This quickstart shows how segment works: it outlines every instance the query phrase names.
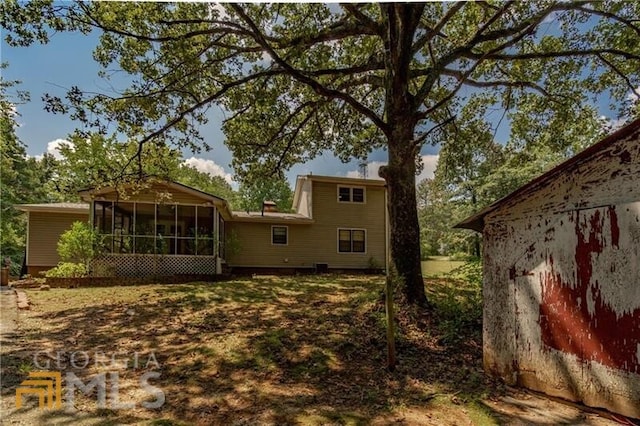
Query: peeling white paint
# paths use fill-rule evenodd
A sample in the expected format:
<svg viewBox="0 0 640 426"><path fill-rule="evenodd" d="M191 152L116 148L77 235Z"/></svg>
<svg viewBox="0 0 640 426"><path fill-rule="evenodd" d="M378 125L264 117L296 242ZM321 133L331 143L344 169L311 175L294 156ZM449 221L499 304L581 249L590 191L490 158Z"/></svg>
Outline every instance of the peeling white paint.
<svg viewBox="0 0 640 426"><path fill-rule="evenodd" d="M515 376L520 384L551 394L581 401L640 419L640 344L636 329L616 328L617 333L602 332L623 318L629 323L637 324L636 315L640 315L640 136L636 133L634 137L619 141L575 169L562 174L553 181L505 204L484 217L484 284L484 368L513 382ZM542 323L549 324L549 318L555 318L553 333L543 332ZM608 357L613 353L625 355L622 359ZM621 338L625 332L630 338Z"/></svg>

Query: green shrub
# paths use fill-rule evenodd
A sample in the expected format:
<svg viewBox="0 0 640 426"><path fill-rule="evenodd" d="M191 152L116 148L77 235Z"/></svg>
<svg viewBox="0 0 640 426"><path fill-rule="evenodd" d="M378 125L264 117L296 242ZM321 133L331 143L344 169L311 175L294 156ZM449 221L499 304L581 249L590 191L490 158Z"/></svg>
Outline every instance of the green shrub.
<svg viewBox="0 0 640 426"><path fill-rule="evenodd" d="M455 252L449 256L449 259L453 261L467 261L472 262L478 260L476 256L463 252Z"/></svg>
<svg viewBox="0 0 640 426"><path fill-rule="evenodd" d="M85 269L88 269L90 261L95 257L99 245L100 235L93 230L87 222L74 222L71 228L63 233L58 241L57 250L60 257L63 262L79 264L84 265Z"/></svg>
<svg viewBox="0 0 640 426"><path fill-rule="evenodd" d="M87 269L85 265L80 263L64 262L60 262L57 266L45 272L45 276L48 278L75 278L82 277L87 275Z"/></svg>
<svg viewBox="0 0 640 426"><path fill-rule="evenodd" d="M483 275L482 262L479 260L472 260L454 269L444 276L458 280L460 280L467 282L475 287L479 289L482 287L483 281Z"/></svg>
<svg viewBox="0 0 640 426"><path fill-rule="evenodd" d="M477 260L468 262L446 274L442 277L450 280L450 284L445 289L436 301L437 309L441 321L439 326L444 335L444 342L452 342L467 334L460 331L474 329L479 333L481 329L483 305L482 296L482 263Z"/></svg>

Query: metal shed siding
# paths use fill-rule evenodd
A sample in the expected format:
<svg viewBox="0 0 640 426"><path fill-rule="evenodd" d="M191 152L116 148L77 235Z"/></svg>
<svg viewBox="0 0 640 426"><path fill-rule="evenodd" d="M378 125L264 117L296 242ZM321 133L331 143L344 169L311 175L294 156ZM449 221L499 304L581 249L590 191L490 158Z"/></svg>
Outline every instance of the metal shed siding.
<svg viewBox="0 0 640 426"><path fill-rule="evenodd" d="M549 394L582 401L588 405L599 406L633 417L640 417L640 142L637 134L614 143L589 160L560 175L546 186L512 200L485 216L484 243L485 285L484 290L484 363L486 369L506 379Z"/></svg>
<svg viewBox="0 0 640 426"><path fill-rule="evenodd" d="M60 261L57 251L57 243L60 237L66 230L70 229L72 224L77 221L88 222L88 215L63 213L41 212L33 211L29 213L29 251L27 255L27 266L48 267L53 267Z"/></svg>

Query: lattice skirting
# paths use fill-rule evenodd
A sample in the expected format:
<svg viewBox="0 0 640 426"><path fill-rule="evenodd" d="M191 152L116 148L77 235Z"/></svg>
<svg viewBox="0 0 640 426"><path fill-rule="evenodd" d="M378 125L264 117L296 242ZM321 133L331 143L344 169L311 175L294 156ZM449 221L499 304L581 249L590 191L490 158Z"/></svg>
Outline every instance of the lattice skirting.
<svg viewBox="0 0 640 426"><path fill-rule="evenodd" d="M191 275L211 275L216 274L216 256L193 256L183 255L179 256L165 255L135 255L104 255L93 260L92 265L92 275L97 276L145 277L150 276Z"/></svg>

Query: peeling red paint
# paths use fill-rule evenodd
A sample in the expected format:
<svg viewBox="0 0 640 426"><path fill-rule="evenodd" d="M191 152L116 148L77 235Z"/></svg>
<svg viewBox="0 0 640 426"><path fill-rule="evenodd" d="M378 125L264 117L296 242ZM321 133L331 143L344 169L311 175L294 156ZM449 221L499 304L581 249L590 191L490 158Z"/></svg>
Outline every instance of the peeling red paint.
<svg viewBox="0 0 640 426"><path fill-rule="evenodd" d="M616 212L615 207L611 206L608 211L610 220L610 227L611 231L612 243L613 247L619 248L619 244L620 230L618 224L618 220Z"/></svg>
<svg viewBox="0 0 640 426"><path fill-rule="evenodd" d="M631 162L631 158L632 158L631 154L627 149L620 154L620 163L622 164L626 164Z"/></svg>
<svg viewBox="0 0 640 426"><path fill-rule="evenodd" d="M548 347L577 356L584 361L594 361L613 368L634 373L640 374L640 360L637 355L640 338L640 308L622 314L616 311L603 300L599 286L607 283L591 283L592 273L592 255L602 253L604 249L604 238L602 234L604 216L597 209L585 223L581 224L579 211L575 213L575 229L578 243L575 252L577 279L574 287L562 282L561 274L554 272L553 256L548 257L549 270L541 274L542 288L542 300L540 306L540 324L543 343ZM613 249L618 249L619 233L615 208L611 207L609 213ZM588 301L593 301L590 312Z"/></svg>

